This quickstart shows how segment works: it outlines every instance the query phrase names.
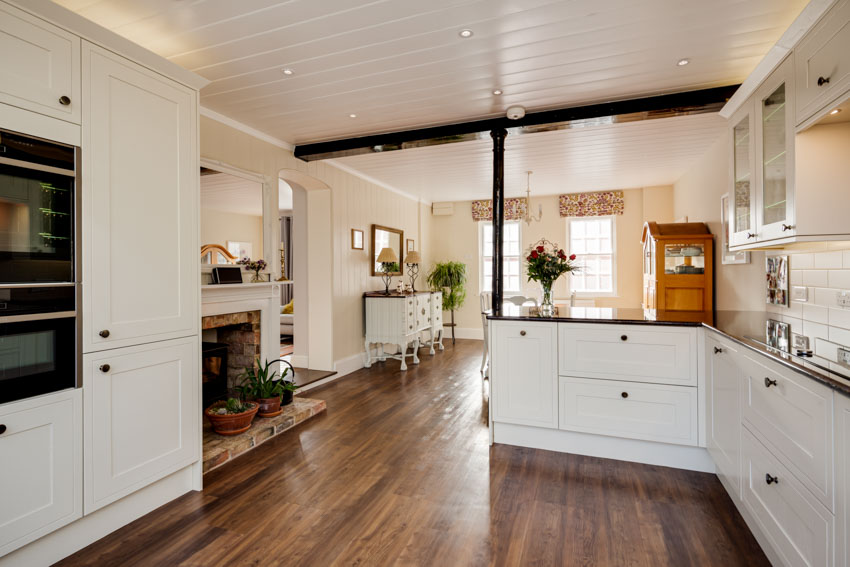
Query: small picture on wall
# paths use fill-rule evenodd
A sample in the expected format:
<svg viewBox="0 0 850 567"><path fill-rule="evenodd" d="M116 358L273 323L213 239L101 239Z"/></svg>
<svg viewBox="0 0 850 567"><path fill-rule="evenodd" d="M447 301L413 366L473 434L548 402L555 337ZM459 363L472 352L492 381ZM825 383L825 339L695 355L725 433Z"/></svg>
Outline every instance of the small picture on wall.
<svg viewBox="0 0 850 567"><path fill-rule="evenodd" d="M785 306L789 306L788 285L788 256L770 256L766 258L766 300L768 304Z"/></svg>
<svg viewBox="0 0 850 567"><path fill-rule="evenodd" d="M750 252L746 251L731 252L729 249L729 217L730 213L729 194L727 193L721 197L721 260L722 264L750 264Z"/></svg>
<svg viewBox="0 0 850 567"><path fill-rule="evenodd" d="M770 347L775 348L784 352L790 352L790 324L771 319L766 321L766 342Z"/></svg>
<svg viewBox="0 0 850 567"><path fill-rule="evenodd" d="M409 253L415 250L415 243L414 239L407 239L406 242L406 253Z"/></svg>
<svg viewBox="0 0 850 567"><path fill-rule="evenodd" d="M364 231L356 229L351 229L351 248L357 250L364 250Z"/></svg>
<svg viewBox="0 0 850 567"><path fill-rule="evenodd" d="M227 241L227 246L228 252L240 259L246 258L252 258L252 242L232 241Z"/></svg>

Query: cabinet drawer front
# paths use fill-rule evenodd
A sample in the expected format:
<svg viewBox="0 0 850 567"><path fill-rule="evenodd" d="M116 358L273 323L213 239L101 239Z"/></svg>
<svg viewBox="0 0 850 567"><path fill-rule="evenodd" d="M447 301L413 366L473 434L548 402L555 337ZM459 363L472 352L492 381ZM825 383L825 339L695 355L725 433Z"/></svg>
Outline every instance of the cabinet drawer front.
<svg viewBox="0 0 850 567"><path fill-rule="evenodd" d="M835 5L809 33L794 50L796 77L796 90L797 124L803 122L850 87L850 1L844 0ZM819 82L820 78L829 79L828 83Z"/></svg>
<svg viewBox="0 0 850 567"><path fill-rule="evenodd" d="M782 558L786 565L831 566L832 554L834 518L765 446L758 441L748 429L744 428L742 438L742 454L744 462L744 478L742 500L763 532L771 541L772 547Z"/></svg>
<svg viewBox="0 0 850 567"><path fill-rule="evenodd" d="M4 3L0 3L0 102L79 124L81 119L80 38L55 26ZM68 104L60 103L61 97L67 97Z"/></svg>
<svg viewBox="0 0 850 567"><path fill-rule="evenodd" d="M744 421L752 426L778 453L803 484L817 496L829 510L833 508L833 480L832 476L833 450L833 393L831 389L810 379L787 372L780 373L774 364L767 361L763 364L746 356L745 376L743 392L743 411Z"/></svg>
<svg viewBox="0 0 850 567"><path fill-rule="evenodd" d="M557 331L555 323L525 323L501 321L493 321L492 326L492 344L490 349L492 360L491 380L493 407L493 421L542 427L557 428L557 357L555 353Z"/></svg>
<svg viewBox="0 0 850 567"><path fill-rule="evenodd" d="M696 329L674 326L671 330L649 329L644 326L624 325L559 324L560 357L559 372L563 376L595 377L658 383L696 385Z"/></svg>
<svg viewBox="0 0 850 567"><path fill-rule="evenodd" d="M561 429L586 432L612 436L697 446L697 391L695 387L672 386L592 379L561 377L559 386L560 412L559 425Z"/></svg>
<svg viewBox="0 0 850 567"><path fill-rule="evenodd" d="M197 338L190 338L116 350L84 356L84 385L86 462L85 473L85 509L88 514L198 460L201 413L199 394L198 347Z"/></svg>
<svg viewBox="0 0 850 567"><path fill-rule="evenodd" d="M80 390L71 390L0 407L0 424L6 425L6 430L0 437L0 543L0 557L82 516L82 455L81 432L82 407Z"/></svg>

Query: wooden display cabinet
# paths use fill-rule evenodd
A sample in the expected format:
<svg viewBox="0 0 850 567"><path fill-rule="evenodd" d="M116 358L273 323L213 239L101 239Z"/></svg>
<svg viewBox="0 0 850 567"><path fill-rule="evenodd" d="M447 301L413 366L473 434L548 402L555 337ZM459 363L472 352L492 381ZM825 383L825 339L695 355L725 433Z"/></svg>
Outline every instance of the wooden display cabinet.
<svg viewBox="0 0 850 567"><path fill-rule="evenodd" d="M713 311L713 237L705 223L681 223L659 224L655 222L646 222L642 233L643 257L643 308L670 311Z"/></svg>

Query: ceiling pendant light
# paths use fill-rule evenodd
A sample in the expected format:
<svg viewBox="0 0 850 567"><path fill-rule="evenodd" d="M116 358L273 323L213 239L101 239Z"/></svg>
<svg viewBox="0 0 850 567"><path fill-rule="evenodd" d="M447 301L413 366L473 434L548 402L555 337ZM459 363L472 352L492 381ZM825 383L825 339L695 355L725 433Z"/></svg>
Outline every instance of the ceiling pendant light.
<svg viewBox="0 0 850 567"><path fill-rule="evenodd" d="M531 206L530 199L530 177L533 172L531 171L527 171L526 207L525 215L522 220L529 225L533 222L539 222L542 218L542 204L538 204L538 211L537 215L531 215L529 211Z"/></svg>

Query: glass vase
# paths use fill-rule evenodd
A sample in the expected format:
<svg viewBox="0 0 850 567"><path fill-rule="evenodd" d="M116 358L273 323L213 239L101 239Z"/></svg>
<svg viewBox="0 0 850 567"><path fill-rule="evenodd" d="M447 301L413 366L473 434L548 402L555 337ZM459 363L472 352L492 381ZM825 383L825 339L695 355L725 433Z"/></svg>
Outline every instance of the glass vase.
<svg viewBox="0 0 850 567"><path fill-rule="evenodd" d="M254 274L251 279L251 283L263 283L265 280L261 277L259 272L254 272Z"/></svg>
<svg viewBox="0 0 850 567"><path fill-rule="evenodd" d="M541 282L543 296L540 308L540 315L543 317L553 317L555 314L555 307L553 303L552 292L552 282Z"/></svg>

